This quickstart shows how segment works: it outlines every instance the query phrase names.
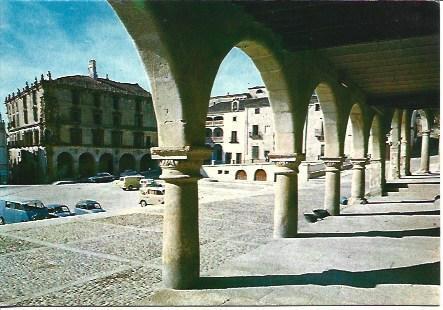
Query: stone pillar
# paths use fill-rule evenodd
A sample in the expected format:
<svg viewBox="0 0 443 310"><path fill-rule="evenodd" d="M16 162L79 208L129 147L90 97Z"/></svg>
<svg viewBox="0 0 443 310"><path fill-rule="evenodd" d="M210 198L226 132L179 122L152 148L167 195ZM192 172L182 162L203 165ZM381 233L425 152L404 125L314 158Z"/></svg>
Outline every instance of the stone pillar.
<svg viewBox="0 0 443 310"><path fill-rule="evenodd" d="M343 161L343 157L331 158L322 158L326 167L325 170L325 184L324 205L324 209L328 211L332 215L340 215L340 172Z"/></svg>
<svg viewBox="0 0 443 310"><path fill-rule="evenodd" d="M411 141L410 112L407 110L403 110L402 118L401 133L401 159L400 174L407 176L411 175L410 166L410 159Z"/></svg>
<svg viewBox="0 0 443 310"><path fill-rule="evenodd" d="M425 130L423 131L422 132L422 138L421 157L420 168L420 172L424 173L428 173L430 172L429 167L430 162L429 151L429 146L430 132L429 130Z"/></svg>
<svg viewBox="0 0 443 310"><path fill-rule="evenodd" d="M381 196L384 194L385 190L385 182L386 184L385 175L385 160L383 159L371 159L370 161L369 172L369 191L372 196L380 195Z"/></svg>
<svg viewBox="0 0 443 310"><path fill-rule="evenodd" d="M349 200L350 204L360 203L365 196L365 170L367 159L363 158L358 159L354 158L350 160L353 166L352 169L351 198Z"/></svg>
<svg viewBox="0 0 443 310"><path fill-rule="evenodd" d="M392 179L396 179L400 178L400 142L398 141L391 141L390 146L390 178Z"/></svg>
<svg viewBox="0 0 443 310"><path fill-rule="evenodd" d="M165 196L165 203L163 219L163 247L162 258L163 262L162 277L164 285L168 288L179 289L188 289L193 287L199 278L200 261L199 252L198 193L197 181L201 178L199 171L203 160L209 158L211 151L205 148L193 149L189 147L179 148L170 148L156 147L151 149L153 159L161 159L160 165L163 169L160 178L166 181Z"/></svg>
<svg viewBox="0 0 443 310"><path fill-rule="evenodd" d="M274 192L275 196L274 205L274 227L273 238L284 238L295 237L297 233L298 219L298 167L301 161L304 160L304 154L297 154L283 155L269 154L269 159L276 164L275 170L276 180L274 184Z"/></svg>
<svg viewBox="0 0 443 310"><path fill-rule="evenodd" d="M75 178L79 177L80 174L79 169L79 159L78 157L73 159L73 171L72 171Z"/></svg>

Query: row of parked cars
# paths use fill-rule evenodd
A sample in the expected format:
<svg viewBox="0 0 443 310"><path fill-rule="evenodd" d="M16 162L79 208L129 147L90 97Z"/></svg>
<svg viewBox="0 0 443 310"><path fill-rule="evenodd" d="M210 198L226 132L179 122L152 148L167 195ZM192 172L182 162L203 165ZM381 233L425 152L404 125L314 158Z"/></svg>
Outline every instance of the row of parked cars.
<svg viewBox="0 0 443 310"><path fill-rule="evenodd" d="M0 200L0 225L45 219L52 218L56 218L100 212L106 212L96 200L81 200L76 203L74 212L71 211L68 206L61 204L49 204L45 206L40 200Z"/></svg>

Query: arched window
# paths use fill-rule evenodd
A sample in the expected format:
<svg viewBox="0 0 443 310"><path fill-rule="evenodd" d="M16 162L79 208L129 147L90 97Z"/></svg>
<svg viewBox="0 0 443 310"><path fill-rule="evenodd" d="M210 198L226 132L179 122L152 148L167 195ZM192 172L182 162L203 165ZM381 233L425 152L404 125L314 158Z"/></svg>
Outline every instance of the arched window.
<svg viewBox="0 0 443 310"><path fill-rule="evenodd" d="M236 172L235 177L236 180L247 180L247 174L244 170L240 170Z"/></svg>

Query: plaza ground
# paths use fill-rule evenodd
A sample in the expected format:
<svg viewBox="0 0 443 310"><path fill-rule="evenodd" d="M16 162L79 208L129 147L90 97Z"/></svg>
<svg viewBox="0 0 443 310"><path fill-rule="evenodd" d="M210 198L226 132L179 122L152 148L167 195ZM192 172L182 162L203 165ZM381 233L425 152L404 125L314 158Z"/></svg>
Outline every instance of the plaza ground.
<svg viewBox="0 0 443 310"><path fill-rule="evenodd" d="M299 238L272 240L273 184L258 183L200 181L200 235L201 281L199 289L182 291L163 289L161 281L162 206L141 207L137 205L138 192L124 192L113 184L86 184L1 187L0 192L1 197L36 198L46 203L63 202L71 206L80 199L95 199L101 202L107 213L0 226L0 306L79 306L194 305L286 305L385 304L434 305L439 303L439 258L440 208L433 198L439 191L439 173L428 175L417 175L398 181L409 186L387 196L369 198L370 204L344 207L341 216L331 217L316 223L307 223L301 213L322 207L324 192L324 178L315 179L300 185ZM349 197L351 171L344 171L342 179L341 194ZM432 157L430 170L437 171L438 157ZM418 168L418 162L415 158L412 162L412 172Z"/></svg>

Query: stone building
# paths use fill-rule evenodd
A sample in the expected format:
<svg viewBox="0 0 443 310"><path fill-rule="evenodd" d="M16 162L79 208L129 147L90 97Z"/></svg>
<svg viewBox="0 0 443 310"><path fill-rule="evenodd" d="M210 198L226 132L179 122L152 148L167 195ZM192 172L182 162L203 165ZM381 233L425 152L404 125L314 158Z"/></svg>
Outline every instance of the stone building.
<svg viewBox="0 0 443 310"><path fill-rule="evenodd" d="M273 181L273 166L269 166L269 154L275 151L275 134L272 110L270 105L267 91L264 86L248 87L248 92L211 97L206 120L206 144L212 148L211 160L206 161L207 165L203 166L203 175L221 180L262 180ZM325 169L321 158L325 153L325 144L323 114L317 95L313 92L309 104L303 131L303 151L306 159L301 163L307 179L308 170ZM344 155L349 158L352 148L352 129L351 122L348 122L345 141Z"/></svg>
<svg viewBox="0 0 443 310"><path fill-rule="evenodd" d="M25 87L10 95L5 100L8 119L8 144L13 183L36 183L94 175L97 172L108 172L116 174L127 169L142 171L156 165L150 156L150 147L157 145L157 126L150 93L137 84L123 83L97 76L95 59L89 62L89 76L75 75L52 79L50 72L30 85L27 82Z"/></svg>
<svg viewBox="0 0 443 310"><path fill-rule="evenodd" d="M9 175L8 159L7 142L7 138L5 122L0 115L0 184L6 184L8 183Z"/></svg>

